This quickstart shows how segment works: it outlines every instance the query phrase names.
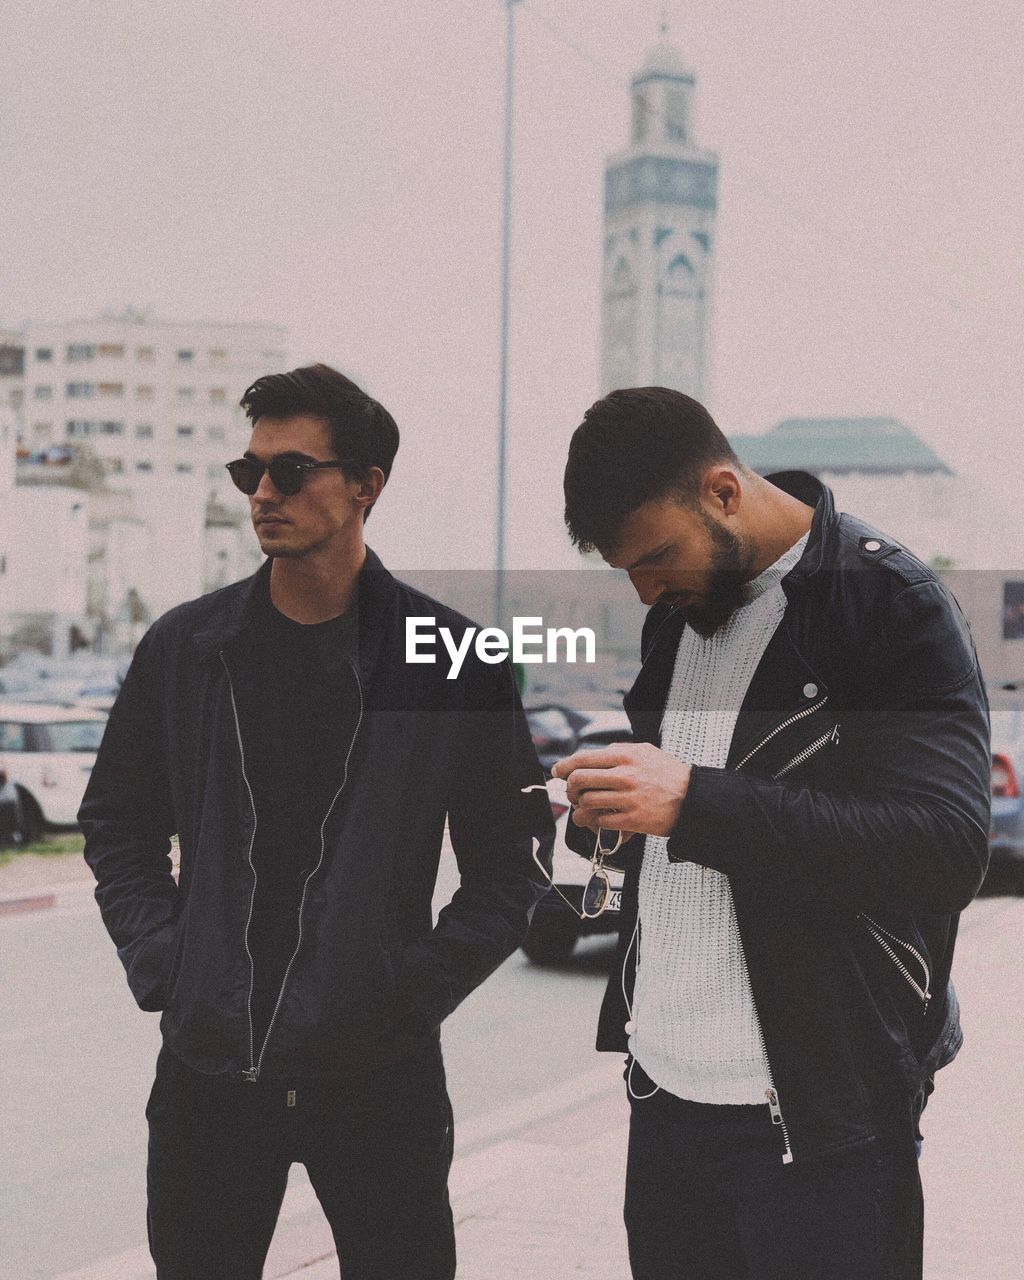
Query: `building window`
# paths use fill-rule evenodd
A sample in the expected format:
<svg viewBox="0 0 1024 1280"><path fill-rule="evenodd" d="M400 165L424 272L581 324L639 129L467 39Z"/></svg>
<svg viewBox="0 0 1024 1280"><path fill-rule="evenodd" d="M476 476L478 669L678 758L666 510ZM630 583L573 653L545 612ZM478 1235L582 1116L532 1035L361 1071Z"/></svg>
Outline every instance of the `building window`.
<svg viewBox="0 0 1024 1280"><path fill-rule="evenodd" d="M53 392L51 385L36 385L34 389L34 398L37 400L51 400Z"/></svg>
<svg viewBox="0 0 1024 1280"><path fill-rule="evenodd" d="M225 429L221 426L210 426L207 431L208 438L212 441L223 441L225 438Z"/></svg>
<svg viewBox="0 0 1024 1280"><path fill-rule="evenodd" d="M53 430L52 422L37 422L33 424L32 430L34 437L38 440L47 440L51 438Z"/></svg>
<svg viewBox="0 0 1024 1280"><path fill-rule="evenodd" d="M208 351L209 358L212 363L223 363L227 358L227 350L220 348L215 348Z"/></svg>
<svg viewBox="0 0 1024 1280"><path fill-rule="evenodd" d="M648 138L653 114L649 100L642 90L635 90L632 99L632 139L634 143L642 143Z"/></svg>
<svg viewBox="0 0 1024 1280"><path fill-rule="evenodd" d="M97 345L96 352L100 357L121 358L124 354L124 348L123 344L105 343Z"/></svg>
<svg viewBox="0 0 1024 1280"><path fill-rule="evenodd" d="M178 463L175 468L176 472L183 474L191 474L193 471L193 466L189 463Z"/></svg>
<svg viewBox="0 0 1024 1280"><path fill-rule="evenodd" d="M66 357L68 361L75 361L88 360L92 359L95 353L93 345L89 344L69 344L66 349Z"/></svg>
<svg viewBox="0 0 1024 1280"><path fill-rule="evenodd" d="M138 424L135 428L135 436L139 439L153 439L154 431L152 424Z"/></svg>
<svg viewBox="0 0 1024 1280"><path fill-rule="evenodd" d="M180 349L177 353L177 358L180 363L188 363L192 361L194 356L193 350L189 349Z"/></svg>
<svg viewBox="0 0 1024 1280"><path fill-rule="evenodd" d="M68 398L92 398L95 392L95 384L88 382L73 382L66 384L66 394Z"/></svg>
<svg viewBox="0 0 1024 1280"><path fill-rule="evenodd" d="M135 390L135 396L137 400L150 401L154 399L155 395L154 387L150 385L138 385Z"/></svg>
<svg viewBox="0 0 1024 1280"><path fill-rule="evenodd" d="M48 362L52 361L53 353L52 348L44 347L40 347L35 350L35 359L40 362Z"/></svg>
<svg viewBox="0 0 1024 1280"><path fill-rule="evenodd" d="M122 435L124 432L124 423L117 421L105 421L99 426L103 435Z"/></svg>
<svg viewBox="0 0 1024 1280"><path fill-rule="evenodd" d="M177 436L185 438L194 436L194 427L190 425L178 425L176 429Z"/></svg>
<svg viewBox="0 0 1024 1280"><path fill-rule="evenodd" d="M98 391L101 396L116 397L121 397L124 392L124 387L123 383L117 383L107 382L98 384Z"/></svg>
<svg viewBox="0 0 1024 1280"><path fill-rule="evenodd" d="M688 104L686 92L682 90L669 88L666 92L666 116L665 125L667 138L672 141L683 142L687 141L687 110Z"/></svg>
<svg viewBox="0 0 1024 1280"><path fill-rule="evenodd" d="M107 473L119 473L123 472L123 460L120 458L109 458L104 460L104 468Z"/></svg>
<svg viewBox="0 0 1024 1280"><path fill-rule="evenodd" d="M17 722L2 722L0 726L0 750L7 752L22 752L26 751L25 737L26 733L24 726Z"/></svg>
<svg viewBox="0 0 1024 1280"><path fill-rule="evenodd" d="M187 401L192 401L195 397L195 387L179 387L176 392L178 400Z"/></svg>
<svg viewBox="0 0 1024 1280"><path fill-rule="evenodd" d="M154 469L152 463L148 461L140 461L135 464L136 471L141 472L150 472Z"/></svg>
<svg viewBox="0 0 1024 1280"><path fill-rule="evenodd" d="M141 346L136 348L135 353L136 360L140 362L152 362L155 357L154 347L149 346Z"/></svg>
<svg viewBox="0 0 1024 1280"><path fill-rule="evenodd" d="M81 438L88 436L92 433L94 425L91 421L85 420L68 420L66 423L66 434L68 437Z"/></svg>
<svg viewBox="0 0 1024 1280"><path fill-rule="evenodd" d="M222 387L209 388L209 398L212 403L224 403L226 399L226 390Z"/></svg>

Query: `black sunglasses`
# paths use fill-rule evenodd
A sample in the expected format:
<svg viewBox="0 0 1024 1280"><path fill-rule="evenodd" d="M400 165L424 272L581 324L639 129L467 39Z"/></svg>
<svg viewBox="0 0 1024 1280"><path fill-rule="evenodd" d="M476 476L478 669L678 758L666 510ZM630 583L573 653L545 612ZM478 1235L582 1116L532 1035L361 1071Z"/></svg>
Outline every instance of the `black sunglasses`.
<svg viewBox="0 0 1024 1280"><path fill-rule="evenodd" d="M352 459L314 462L282 457L276 457L268 465L251 458L243 458L227 463L226 467L235 486L243 493L250 496L255 493L265 472L269 473L272 484L282 495L290 496L299 492L308 473L319 469L330 468L340 468L356 465Z"/></svg>

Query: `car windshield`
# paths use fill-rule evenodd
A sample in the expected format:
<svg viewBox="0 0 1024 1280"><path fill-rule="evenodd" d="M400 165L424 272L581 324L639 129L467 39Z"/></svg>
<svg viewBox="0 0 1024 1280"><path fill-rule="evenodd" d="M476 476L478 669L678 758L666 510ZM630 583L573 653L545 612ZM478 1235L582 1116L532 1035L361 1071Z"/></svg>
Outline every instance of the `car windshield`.
<svg viewBox="0 0 1024 1280"><path fill-rule="evenodd" d="M528 711L528 720L532 731L535 737L541 737L548 740L569 740L573 735L572 728L566 716L556 708Z"/></svg>
<svg viewBox="0 0 1024 1280"><path fill-rule="evenodd" d="M59 753L82 752L94 752L98 750L106 721L95 721L79 721L55 722L42 726L45 749Z"/></svg>

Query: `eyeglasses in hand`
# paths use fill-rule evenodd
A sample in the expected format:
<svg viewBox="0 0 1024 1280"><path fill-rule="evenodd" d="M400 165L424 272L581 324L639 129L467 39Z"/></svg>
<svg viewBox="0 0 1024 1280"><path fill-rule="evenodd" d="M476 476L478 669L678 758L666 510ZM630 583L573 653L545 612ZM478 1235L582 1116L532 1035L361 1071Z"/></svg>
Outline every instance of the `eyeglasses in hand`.
<svg viewBox="0 0 1024 1280"><path fill-rule="evenodd" d="M533 843L533 859L555 891L575 915L582 919L597 919L608 906L612 892L608 872L603 863L620 849L626 838L626 833L617 830L615 844L609 848L602 844L602 829L596 832L594 851L590 859L591 873L584 887L580 907L576 906L558 887L551 874L538 858L539 842L535 839ZM545 789L551 801L569 807L566 783L564 779L551 778L544 784L535 784L522 788L523 792Z"/></svg>

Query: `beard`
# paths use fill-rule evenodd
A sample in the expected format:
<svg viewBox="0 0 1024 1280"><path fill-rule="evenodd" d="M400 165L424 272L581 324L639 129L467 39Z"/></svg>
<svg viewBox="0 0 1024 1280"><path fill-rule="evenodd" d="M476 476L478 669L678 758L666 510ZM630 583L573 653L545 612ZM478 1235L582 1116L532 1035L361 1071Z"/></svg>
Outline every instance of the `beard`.
<svg viewBox="0 0 1024 1280"><path fill-rule="evenodd" d="M710 542L710 561L707 585L699 599L681 607L680 611L686 623L706 640L725 624L738 607L745 603L744 587L748 577L753 557L751 553L745 553L739 538L733 533L702 513L702 520Z"/></svg>

